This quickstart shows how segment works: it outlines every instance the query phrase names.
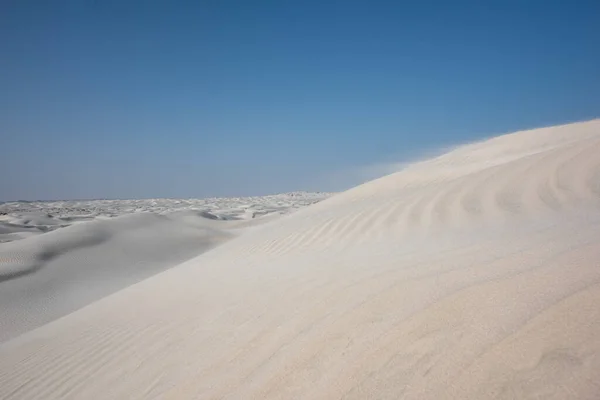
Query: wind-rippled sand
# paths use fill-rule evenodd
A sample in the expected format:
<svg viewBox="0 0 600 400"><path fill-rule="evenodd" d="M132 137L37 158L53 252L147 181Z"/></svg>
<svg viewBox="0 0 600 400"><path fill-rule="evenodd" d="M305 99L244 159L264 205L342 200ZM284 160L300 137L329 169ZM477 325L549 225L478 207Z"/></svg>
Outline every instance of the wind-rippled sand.
<svg viewBox="0 0 600 400"><path fill-rule="evenodd" d="M4 213L0 220L0 343L72 312L110 294L197 256L208 250L292 211L326 198L329 194L319 193L295 192L270 196L247 198L199 199L96 200L37 202L15 202L0 204L0 212Z"/></svg>
<svg viewBox="0 0 600 400"><path fill-rule="evenodd" d="M373 181L261 226L184 263L95 302L75 312L0 344L0 399L560 399L600 399L600 120L516 133L461 147L435 159L415 164L398 173Z"/></svg>

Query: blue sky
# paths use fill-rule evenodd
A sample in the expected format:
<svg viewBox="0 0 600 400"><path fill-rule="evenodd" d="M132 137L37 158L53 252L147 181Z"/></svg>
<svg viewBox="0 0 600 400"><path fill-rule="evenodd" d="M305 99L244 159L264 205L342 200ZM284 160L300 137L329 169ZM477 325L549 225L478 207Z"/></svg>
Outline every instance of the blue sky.
<svg viewBox="0 0 600 400"><path fill-rule="evenodd" d="M600 1L420 1L181 1L51 1L9 0L0 2L0 200L27 199L189 197L256 195L295 190L341 190L387 170L385 166L417 159L442 147L517 130L600 117Z"/></svg>

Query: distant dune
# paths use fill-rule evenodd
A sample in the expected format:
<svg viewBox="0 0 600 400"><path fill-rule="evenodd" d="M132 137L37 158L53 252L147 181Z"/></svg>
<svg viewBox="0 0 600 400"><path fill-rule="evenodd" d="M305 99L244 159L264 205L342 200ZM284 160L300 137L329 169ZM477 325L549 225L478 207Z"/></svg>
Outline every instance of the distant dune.
<svg viewBox="0 0 600 400"><path fill-rule="evenodd" d="M231 231L220 226L232 222L187 215L136 215L108 221L85 222L0 246L5 282L0 283L0 301L21 301L24 311L45 306L44 287L54 283L78 299L87 288L77 283L77 269L100 271L93 281L107 281L94 290L115 292L103 298L58 319L7 340L0 345L0 399L576 399L600 399L600 120L521 132L467 145L434 159L410 165L402 171L365 184L228 239ZM132 265L143 254L143 265L209 246L220 244L198 256L126 288L128 271L139 273ZM33 294L18 286L23 280L9 277L30 272ZM38 253L24 257L20 247L39 239ZM13 325L2 317L2 330L27 331L27 325ZM109 289L113 275L119 282Z"/></svg>
<svg viewBox="0 0 600 400"><path fill-rule="evenodd" d="M253 198L199 200L153 200L29 202L15 202L2 207L8 212L0 222L0 250L0 343L63 316L107 295L198 255L252 228L270 221L279 215L322 199L327 194L295 193ZM203 211L189 208L203 205Z"/></svg>
<svg viewBox="0 0 600 400"><path fill-rule="evenodd" d="M25 240L0 245L0 258L3 264L0 273L0 340L5 339L62 316L106 295L199 254L233 236L225 229L219 229L199 215L193 223L178 216L166 216L148 213L121 216L111 220L90 222L76 225Z"/></svg>

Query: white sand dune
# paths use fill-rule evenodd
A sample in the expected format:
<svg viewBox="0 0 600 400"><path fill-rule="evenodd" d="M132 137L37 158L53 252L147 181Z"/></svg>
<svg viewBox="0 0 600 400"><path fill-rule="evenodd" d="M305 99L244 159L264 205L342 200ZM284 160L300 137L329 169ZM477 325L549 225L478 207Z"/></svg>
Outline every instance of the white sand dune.
<svg viewBox="0 0 600 400"><path fill-rule="evenodd" d="M0 333L0 343L63 316L105 296L196 256L226 241L291 211L328 197L326 193L297 192L262 197L227 199L194 199L106 200L44 202L13 202L0 205ZM248 215L249 211L260 215Z"/></svg>
<svg viewBox="0 0 600 400"><path fill-rule="evenodd" d="M3 263L0 272L0 342L62 316L96 300L197 255L233 237L231 224L207 219L204 213L179 212L169 215L160 215L153 213L143 213L127 215L108 220L99 220L75 225L24 240L3 244L0 248L0 259Z"/></svg>
<svg viewBox="0 0 600 400"><path fill-rule="evenodd" d="M47 214L41 213L26 213L17 215L4 215L0 216L0 243L12 241L40 234L62 227L70 226L72 222L53 217Z"/></svg>
<svg viewBox="0 0 600 400"><path fill-rule="evenodd" d="M176 267L128 287L68 315L0 345L0 399L422 399L600 399L600 119L588 122L516 133L459 148L447 154L361 186L257 228Z"/></svg>
<svg viewBox="0 0 600 400"><path fill-rule="evenodd" d="M204 210L207 217L222 220L234 220L259 218L268 215L272 216L286 214L329 197L331 193L290 192L280 194L256 197L189 199L151 199L129 200L73 200L51 201L21 201L0 203L0 244L30 237L85 221L110 218L122 215L141 212L168 213L175 211Z"/></svg>

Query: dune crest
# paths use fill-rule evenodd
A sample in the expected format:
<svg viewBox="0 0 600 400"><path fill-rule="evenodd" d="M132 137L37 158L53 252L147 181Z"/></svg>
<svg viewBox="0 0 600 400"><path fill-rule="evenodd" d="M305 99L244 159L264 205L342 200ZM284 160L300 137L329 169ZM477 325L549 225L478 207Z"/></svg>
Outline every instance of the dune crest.
<svg viewBox="0 0 600 400"><path fill-rule="evenodd" d="M413 164L400 172L375 180L254 229L174 268L119 291L66 316L0 345L0 399L296 399L594 399L600 397L600 306L600 119L586 122L514 133L460 147L435 159Z"/></svg>

